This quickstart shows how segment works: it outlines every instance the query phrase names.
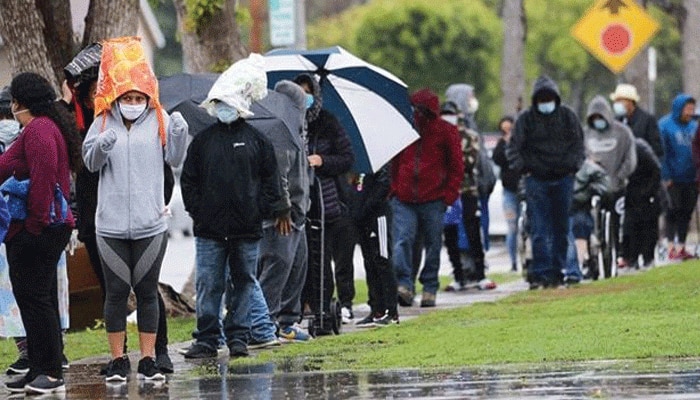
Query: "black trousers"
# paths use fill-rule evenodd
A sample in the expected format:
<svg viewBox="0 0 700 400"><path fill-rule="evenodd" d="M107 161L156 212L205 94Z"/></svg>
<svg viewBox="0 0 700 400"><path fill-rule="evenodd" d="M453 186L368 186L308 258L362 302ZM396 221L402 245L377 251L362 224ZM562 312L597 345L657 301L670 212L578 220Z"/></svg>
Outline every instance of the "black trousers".
<svg viewBox="0 0 700 400"><path fill-rule="evenodd" d="M358 239L363 256L368 290L368 301L373 317L383 316L386 311L391 317L398 316L397 303L397 285L394 271L390 259L391 245L389 233L389 226L386 216L381 216L370 226L357 227Z"/></svg>
<svg viewBox="0 0 700 400"><path fill-rule="evenodd" d="M644 217L628 214L625 218L625 244L625 259L636 265L639 255L642 255L644 265L654 261L654 251L656 246L658 235L658 214L653 213Z"/></svg>
<svg viewBox="0 0 700 400"><path fill-rule="evenodd" d="M670 201L670 206L666 216L666 235L670 243L674 243L676 235L679 243L685 243L688 231L689 223L696 204L698 193L696 185L693 181L693 183L674 183L668 190Z"/></svg>
<svg viewBox="0 0 700 400"><path fill-rule="evenodd" d="M23 229L6 243L10 277L13 288L13 292L20 310L22 321L26 331L30 369L27 375L29 382L39 375L43 374L56 378L62 378L62 339L58 306L57 283L57 264L70 238L71 230L63 224L55 227L47 227L37 237Z"/></svg>
<svg viewBox="0 0 700 400"><path fill-rule="evenodd" d="M357 241L352 221L348 218L344 217L325 223L322 242L321 237L321 226L319 222L314 220L310 221L306 224L308 249L308 268L304 288L302 294L302 303L308 304L314 313L318 313L322 310L327 313L330 309L330 302L337 284L338 298L342 306L351 307L355 295L353 257L354 248ZM323 265L323 293L321 293L321 265ZM321 249L323 245L323 259L321 255ZM332 266L332 261L335 267L335 275Z"/></svg>

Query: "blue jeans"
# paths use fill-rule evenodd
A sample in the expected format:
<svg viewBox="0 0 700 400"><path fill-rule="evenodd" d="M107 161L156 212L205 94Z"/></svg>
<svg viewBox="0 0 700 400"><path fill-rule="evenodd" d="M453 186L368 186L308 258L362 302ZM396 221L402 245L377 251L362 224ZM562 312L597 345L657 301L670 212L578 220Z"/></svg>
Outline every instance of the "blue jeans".
<svg viewBox="0 0 700 400"><path fill-rule="evenodd" d="M488 202L490 197L490 193L489 195L479 195L479 201L481 213L480 221L482 234L483 251L485 252L490 249L490 243L489 230L490 222L489 209Z"/></svg>
<svg viewBox="0 0 700 400"><path fill-rule="evenodd" d="M571 205L573 190L573 176L568 176L554 180L541 180L529 175L525 180L527 208L532 238L532 249L533 257L532 264L528 271L528 281L538 283L553 285L560 283L562 279L562 272L566 267L566 261L569 242L569 210Z"/></svg>
<svg viewBox="0 0 700 400"><path fill-rule="evenodd" d="M568 237L568 247L567 254L566 267L563 272L565 277L569 280L577 281L579 282L583 279L583 275L580 268L579 264L577 251L575 243L575 238L573 230L571 228Z"/></svg>
<svg viewBox="0 0 700 400"><path fill-rule="evenodd" d="M393 214L392 225L393 252L392 257L398 286L405 287L415 293L414 283L411 278L413 254L413 248L416 238L416 233L420 230L425 248L425 258L423 268L419 277L424 292L435 294L439 287L438 275L440 264L440 254L442 242L443 215L446 207L441 200L418 204L404 203L395 198L390 201Z"/></svg>
<svg viewBox="0 0 700 400"><path fill-rule="evenodd" d="M509 254L512 266L516 266L517 256L517 219L519 216L519 204L516 192L514 192L504 189L503 192L503 202L502 200L504 214L507 225L508 231L506 235L506 244Z"/></svg>
<svg viewBox="0 0 700 400"><path fill-rule="evenodd" d="M251 326L250 334L250 338L253 342L264 343L276 339L276 326L272 321L266 301L262 290L258 281L256 279L254 286L250 304L249 318Z"/></svg>
<svg viewBox="0 0 700 400"><path fill-rule="evenodd" d="M249 311L255 284L255 271L257 263L259 240L235 239L224 242L206 238L196 237L196 302L197 326L193 336L198 344L202 344L214 349L218 348L222 334L221 306L227 287L230 292L226 299L226 313L223 323L223 335L229 348L246 346L250 332ZM230 280L226 276L227 263Z"/></svg>

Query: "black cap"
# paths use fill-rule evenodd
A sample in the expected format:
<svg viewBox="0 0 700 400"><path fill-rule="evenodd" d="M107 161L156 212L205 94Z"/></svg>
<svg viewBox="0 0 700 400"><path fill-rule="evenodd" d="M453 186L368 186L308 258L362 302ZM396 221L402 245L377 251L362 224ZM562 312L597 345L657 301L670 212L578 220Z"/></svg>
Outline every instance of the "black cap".
<svg viewBox="0 0 700 400"><path fill-rule="evenodd" d="M5 85L0 91L0 115L12 115L11 108L11 100L12 98L10 92L10 87Z"/></svg>

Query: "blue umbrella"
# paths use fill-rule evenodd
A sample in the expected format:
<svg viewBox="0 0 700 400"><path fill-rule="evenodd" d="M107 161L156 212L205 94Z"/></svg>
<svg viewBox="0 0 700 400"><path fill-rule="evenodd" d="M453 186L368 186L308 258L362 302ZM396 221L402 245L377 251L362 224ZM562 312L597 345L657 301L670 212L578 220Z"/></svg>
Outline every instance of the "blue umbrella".
<svg viewBox="0 0 700 400"><path fill-rule="evenodd" d="M413 128L411 107L406 85L397 77L385 70L362 60L337 46L329 48L316 50L275 50L265 54L265 66L267 73L269 87L273 87L276 82L283 79L293 80L300 73L313 73L319 78L323 99L323 107L336 116L350 138L355 156L354 172L369 173L376 171L404 148L420 137Z"/></svg>

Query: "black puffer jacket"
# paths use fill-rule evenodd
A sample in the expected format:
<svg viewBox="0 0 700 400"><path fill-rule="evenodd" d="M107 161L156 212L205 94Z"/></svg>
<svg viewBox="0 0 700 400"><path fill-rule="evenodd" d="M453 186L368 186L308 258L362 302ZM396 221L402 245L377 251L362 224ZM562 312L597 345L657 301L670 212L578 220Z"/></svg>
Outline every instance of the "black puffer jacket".
<svg viewBox="0 0 700 400"><path fill-rule="evenodd" d="M318 181L320 181L320 188L322 192L325 221L331 221L339 217L345 211L339 187L340 179L345 179L341 176L349 171L354 162L354 156L350 142L345 132L335 117L328 111L321 109L317 118L308 124L308 151L310 155L316 154L321 156L323 161L321 166L314 169L317 182L312 183L314 188L311 195L311 208L308 214L310 218L316 218L320 216L320 209L318 189Z"/></svg>
<svg viewBox="0 0 700 400"><path fill-rule="evenodd" d="M521 114L517 119L507 150L507 155L511 168L522 173L530 173L537 178L543 180L554 180L576 173L582 164L585 156L582 128L576 113L567 106L562 105L558 88L550 78L542 75L534 84L532 95L532 106ZM556 94L556 109L550 114L544 114L538 111L535 99L540 91L548 91Z"/></svg>
<svg viewBox="0 0 700 400"><path fill-rule="evenodd" d="M218 123L197 135L189 146L183 168L181 179L181 189L185 207L193 219L195 236L219 240L242 238L262 238L262 219L289 215L290 208L283 200L281 184L273 147L269 140L243 120L239 119L229 124Z"/></svg>

